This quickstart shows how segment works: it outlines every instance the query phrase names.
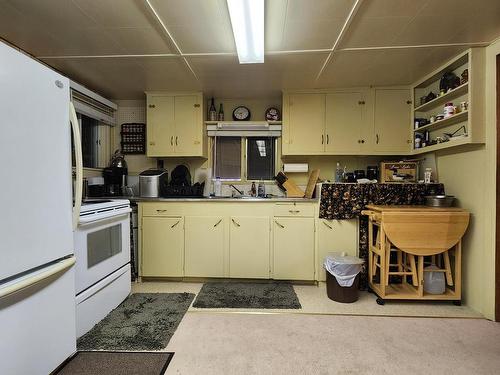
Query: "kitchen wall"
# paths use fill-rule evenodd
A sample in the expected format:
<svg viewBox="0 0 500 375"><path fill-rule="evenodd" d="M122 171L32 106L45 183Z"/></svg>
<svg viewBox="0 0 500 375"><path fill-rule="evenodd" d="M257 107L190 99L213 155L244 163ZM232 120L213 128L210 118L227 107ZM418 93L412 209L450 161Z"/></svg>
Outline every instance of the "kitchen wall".
<svg viewBox="0 0 500 375"><path fill-rule="evenodd" d="M495 255L496 165L496 55L500 53L500 40L498 40L486 49L486 144L456 151L442 151L436 154L436 158L440 181L445 184L447 194L455 195L458 199L458 206L471 211L471 223L463 242L463 287L465 304L481 313L489 319L494 319L495 287Z"/></svg>

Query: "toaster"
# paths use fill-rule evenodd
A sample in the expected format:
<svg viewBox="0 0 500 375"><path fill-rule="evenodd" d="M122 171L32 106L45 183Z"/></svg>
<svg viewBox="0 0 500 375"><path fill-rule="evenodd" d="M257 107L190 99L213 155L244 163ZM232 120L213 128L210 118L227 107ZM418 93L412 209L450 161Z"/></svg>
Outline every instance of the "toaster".
<svg viewBox="0 0 500 375"><path fill-rule="evenodd" d="M139 193L141 197L145 197L150 198L160 197L162 192L168 181L168 174L166 170L162 169L149 169L144 171L139 174Z"/></svg>

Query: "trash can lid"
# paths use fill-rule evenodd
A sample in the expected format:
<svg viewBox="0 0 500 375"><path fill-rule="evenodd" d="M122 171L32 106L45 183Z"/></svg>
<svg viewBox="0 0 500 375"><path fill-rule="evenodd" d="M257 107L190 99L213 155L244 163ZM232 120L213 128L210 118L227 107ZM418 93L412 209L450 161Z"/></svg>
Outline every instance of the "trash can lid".
<svg viewBox="0 0 500 375"><path fill-rule="evenodd" d="M333 262L339 264L363 264L364 260L358 257L347 255L347 253L345 252L332 252L327 254L325 261L328 261Z"/></svg>

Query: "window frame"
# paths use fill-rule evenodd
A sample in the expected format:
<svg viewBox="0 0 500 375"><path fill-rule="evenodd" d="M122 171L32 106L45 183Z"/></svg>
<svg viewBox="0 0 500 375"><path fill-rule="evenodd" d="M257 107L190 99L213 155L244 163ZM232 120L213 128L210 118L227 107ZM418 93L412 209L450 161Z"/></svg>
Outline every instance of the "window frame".
<svg viewBox="0 0 500 375"><path fill-rule="evenodd" d="M247 170L248 138L255 138L252 136L240 136L241 142L240 149L241 147L241 154L240 177L239 179L229 178L219 178L223 183L227 182L228 183L238 182L239 183L246 183L259 182L260 180L251 179L247 179ZM268 137L269 138L273 138L274 144L274 175L276 175L280 169L280 164L279 166L280 159L279 154L280 156L280 145L279 141L281 137L276 136ZM212 181L216 181L216 171L215 169L216 165L215 161L216 149L216 143L217 136L211 137L212 147L211 157L212 177ZM269 180L261 180L267 182L274 182L274 178Z"/></svg>

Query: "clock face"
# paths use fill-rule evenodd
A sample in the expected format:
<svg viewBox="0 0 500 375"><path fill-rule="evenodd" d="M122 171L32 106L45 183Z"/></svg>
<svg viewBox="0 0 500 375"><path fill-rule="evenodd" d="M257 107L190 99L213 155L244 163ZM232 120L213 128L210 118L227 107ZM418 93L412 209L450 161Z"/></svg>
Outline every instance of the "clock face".
<svg viewBox="0 0 500 375"><path fill-rule="evenodd" d="M236 107L233 112L233 120L238 121L245 121L250 119L250 111L247 107L241 106L237 107Z"/></svg>

